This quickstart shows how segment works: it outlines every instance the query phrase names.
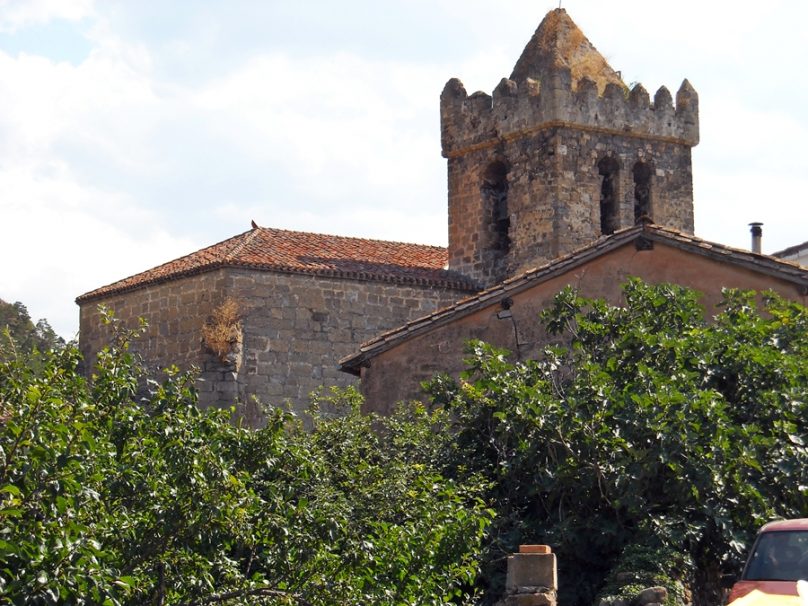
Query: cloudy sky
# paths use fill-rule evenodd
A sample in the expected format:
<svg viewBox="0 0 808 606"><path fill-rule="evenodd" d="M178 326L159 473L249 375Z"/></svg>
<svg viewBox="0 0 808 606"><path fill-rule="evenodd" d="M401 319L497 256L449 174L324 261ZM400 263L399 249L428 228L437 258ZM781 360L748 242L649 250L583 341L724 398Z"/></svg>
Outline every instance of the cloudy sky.
<svg viewBox="0 0 808 606"><path fill-rule="evenodd" d="M202 0L0 0L0 299L25 302L34 320L45 316L62 336L72 337L78 329L77 295L247 230L252 219L265 226L446 245L445 160L440 157L438 97L447 79L458 76L469 90L491 91L510 70L545 12L559 4L533 0L232 0L215 2ZM772 252L808 240L808 80L806 76L808 4L802 0L732 1L564 0L562 5L626 82L641 82L652 94L663 83L674 92L686 76L700 93L702 143L693 151L697 236L742 248L749 247L748 222L764 221L764 252Z"/></svg>

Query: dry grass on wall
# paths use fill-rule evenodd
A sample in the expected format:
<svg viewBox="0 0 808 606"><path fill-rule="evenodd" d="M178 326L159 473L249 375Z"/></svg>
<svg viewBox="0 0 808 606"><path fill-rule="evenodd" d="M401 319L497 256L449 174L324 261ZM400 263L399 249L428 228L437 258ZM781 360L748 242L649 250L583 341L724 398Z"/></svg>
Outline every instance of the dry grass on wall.
<svg viewBox="0 0 808 606"><path fill-rule="evenodd" d="M217 355L222 362L228 362L228 356L233 350L234 345L240 341L241 334L240 310L237 302L231 298L227 298L218 306L214 309L212 315L202 328L202 335L205 346Z"/></svg>

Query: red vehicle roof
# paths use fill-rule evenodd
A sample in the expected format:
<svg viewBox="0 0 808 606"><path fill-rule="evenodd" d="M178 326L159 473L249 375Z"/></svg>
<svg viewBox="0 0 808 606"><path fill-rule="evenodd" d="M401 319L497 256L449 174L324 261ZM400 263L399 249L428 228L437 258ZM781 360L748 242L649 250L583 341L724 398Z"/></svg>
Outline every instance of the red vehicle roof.
<svg viewBox="0 0 808 606"><path fill-rule="evenodd" d="M759 532L781 531L802 530L808 531L808 518L800 518L802 519L781 520L770 522L764 525Z"/></svg>

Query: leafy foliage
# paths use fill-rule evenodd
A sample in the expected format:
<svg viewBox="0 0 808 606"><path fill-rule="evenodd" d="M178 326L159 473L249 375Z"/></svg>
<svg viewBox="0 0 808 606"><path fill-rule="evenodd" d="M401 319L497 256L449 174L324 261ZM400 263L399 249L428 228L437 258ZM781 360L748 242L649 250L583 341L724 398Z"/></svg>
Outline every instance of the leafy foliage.
<svg viewBox="0 0 808 606"><path fill-rule="evenodd" d="M35 355L36 363L19 355L0 364L0 602L19 604L73 603L78 604L424 604L461 603L477 572L476 555L491 514L482 504L474 478L462 483L441 477L432 458L448 438L432 429L441 417L413 407L388 420L359 415L357 394L349 391L320 397L331 407L341 407L344 414L333 419L314 412L312 432L302 431L300 422L281 410L270 411L266 427L255 432L231 424L229 411L198 409L191 376L171 370L161 384L149 382L146 398L138 396L145 375L129 348L131 334L121 333L115 345L99 354L97 372L89 383L78 373L79 355L73 347Z"/></svg>
<svg viewBox="0 0 808 606"><path fill-rule="evenodd" d="M695 604L715 603L719 570L737 568L758 526L771 518L808 516L808 310L771 294L727 291L720 315L707 321L694 291L670 285L651 286L633 279L624 286L624 306L579 297L572 289L562 291L541 318L555 345L546 348L537 360L513 363L506 352L478 342L470 343L467 371L459 382L441 375L427 386L434 401L451 411L456 439L446 459L451 472L462 478L465 473L484 474L491 486L487 496L497 512L490 539L483 579L491 597L501 596L502 558L520 543L549 543L559 552L562 603L590 605L600 590L619 594L620 584L631 583L629 572L642 572L652 579L680 578L695 589ZM657 565L631 571L624 568L654 561L654 556L637 557L640 545L655 549Z"/></svg>

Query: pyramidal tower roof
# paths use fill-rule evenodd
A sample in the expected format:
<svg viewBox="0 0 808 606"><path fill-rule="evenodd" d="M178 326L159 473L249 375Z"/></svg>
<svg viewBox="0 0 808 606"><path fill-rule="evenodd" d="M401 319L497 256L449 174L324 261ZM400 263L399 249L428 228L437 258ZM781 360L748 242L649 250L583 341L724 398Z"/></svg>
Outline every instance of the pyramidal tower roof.
<svg viewBox="0 0 808 606"><path fill-rule="evenodd" d="M548 77L552 71L562 68L570 69L573 84L585 77L595 82L601 95L608 83L613 83L625 88L625 85L619 75L590 42L564 9L559 8L551 11L547 14L524 49L509 78L517 83L529 78L540 81Z"/></svg>

